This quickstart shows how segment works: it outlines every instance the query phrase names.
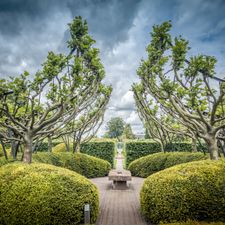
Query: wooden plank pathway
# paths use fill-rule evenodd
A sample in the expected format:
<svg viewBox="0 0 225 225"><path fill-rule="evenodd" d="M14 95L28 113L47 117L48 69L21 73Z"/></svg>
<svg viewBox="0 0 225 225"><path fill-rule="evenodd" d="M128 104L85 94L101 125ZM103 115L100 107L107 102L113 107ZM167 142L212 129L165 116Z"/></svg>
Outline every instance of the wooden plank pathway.
<svg viewBox="0 0 225 225"><path fill-rule="evenodd" d="M148 225L147 223L141 215L140 212L139 193L144 180L144 178L132 177L132 181L129 181L130 185L129 186L129 190L126 186L122 185L117 187L116 189L112 189L112 181L108 181L108 177L103 177L101 178L95 178L90 180L98 187L100 194L100 214L96 223L96 225ZM122 171L122 162L123 158L119 151L119 153L116 158L117 162L117 169Z"/></svg>
<svg viewBox="0 0 225 225"><path fill-rule="evenodd" d="M90 180L98 187L100 194L100 214L96 223L96 225L147 225L147 224L141 215L140 212L139 195L140 189L143 183L143 178L132 177L132 181L129 189L121 190L112 190L111 183L108 179L108 177L104 177L102 178L95 178Z"/></svg>

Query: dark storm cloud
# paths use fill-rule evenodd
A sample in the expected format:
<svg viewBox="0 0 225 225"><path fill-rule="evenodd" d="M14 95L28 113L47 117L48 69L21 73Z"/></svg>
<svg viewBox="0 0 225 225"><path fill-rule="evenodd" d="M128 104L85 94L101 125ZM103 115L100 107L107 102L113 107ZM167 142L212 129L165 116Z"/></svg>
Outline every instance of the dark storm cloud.
<svg viewBox="0 0 225 225"><path fill-rule="evenodd" d="M29 0L2 0L0 3L0 34L4 36L13 37L20 35L23 28L27 23L31 24L44 24L45 20L49 19L53 13L57 13L57 11L63 11L70 14L74 17L80 15L87 19L91 31L95 36L96 39L100 39L110 45L112 45L116 42L125 40L127 37L127 32L132 25L133 20L137 11L140 0L113 0L109 1L105 0L67 0L63 1L57 0L35 0L37 1ZM39 26L40 31L44 31L44 27Z"/></svg>
<svg viewBox="0 0 225 225"><path fill-rule="evenodd" d="M127 39L127 33L131 26L133 26L133 21L136 15L140 1L141 0L115 0L111 1L103 0L83 0L78 1L69 1L67 4L69 9L70 9L73 16L80 14L87 19L89 26L90 30L94 35L95 38L104 42L104 47L109 47L114 45L114 44Z"/></svg>
<svg viewBox="0 0 225 225"><path fill-rule="evenodd" d="M127 33L131 26L138 9L139 0L123 0L125 1L115 0L108 1L100 0L67 0L63 1L59 0L0 0L0 47L1 51L0 58L0 75L16 73L20 73L25 69L34 72L45 59L48 51L66 51L67 44L66 43L69 38L69 34L67 24L76 16L80 15L88 21L90 33L104 48L111 48L119 42L124 41L128 38Z"/></svg>
<svg viewBox="0 0 225 225"><path fill-rule="evenodd" d="M54 1L47 1L19 0L1 0L0 3L0 29L1 35L10 36L8 37L13 36L14 37L21 34L20 31L21 31L24 24L31 21L34 23L37 23L42 20L47 19L48 15L52 12L55 7Z"/></svg>

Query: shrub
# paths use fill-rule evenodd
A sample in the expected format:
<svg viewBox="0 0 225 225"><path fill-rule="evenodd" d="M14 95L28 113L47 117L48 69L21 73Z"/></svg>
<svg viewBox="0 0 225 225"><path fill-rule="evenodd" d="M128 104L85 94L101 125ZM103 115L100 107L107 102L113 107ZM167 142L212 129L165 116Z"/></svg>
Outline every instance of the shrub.
<svg viewBox="0 0 225 225"><path fill-rule="evenodd" d="M52 152L55 153L62 152L66 152L66 147L65 143L61 143L57 145L52 148ZM70 146L70 151L72 151L72 146Z"/></svg>
<svg viewBox="0 0 225 225"><path fill-rule="evenodd" d="M202 221L225 221L225 160L216 161L205 160L186 163L172 167L149 176L145 181L141 190L141 209L143 213L152 223L165 222L187 221L188 219Z"/></svg>
<svg viewBox="0 0 225 225"><path fill-rule="evenodd" d="M106 176L111 168L111 164L106 161L95 157L80 153L77 153L73 154L69 152L53 153L47 153L41 152L33 155L33 160L34 162L38 162L50 164L57 166L60 166L74 171L84 176L89 178Z"/></svg>
<svg viewBox="0 0 225 225"><path fill-rule="evenodd" d="M106 160L112 165L113 165L113 161L115 153L115 143L112 141L106 141L102 142L98 141L100 142L90 142L82 144L81 145L81 153L83 153L100 158Z"/></svg>
<svg viewBox="0 0 225 225"><path fill-rule="evenodd" d="M35 163L30 164L30 165L22 163L12 163L1 167L0 174L0 207L1 211L0 224L21 225L40 224L44 225L51 224L59 225L66 224L78 224L83 223L84 217L84 204L91 204L91 219L93 224L96 220L99 209L98 191L94 184L84 177L72 171L66 169L45 164Z"/></svg>
<svg viewBox="0 0 225 225"><path fill-rule="evenodd" d="M134 160L147 155L155 153L162 151L161 150L160 144L156 142L142 141L130 141L126 143L126 153L127 157L126 160L126 164L129 165Z"/></svg>
<svg viewBox="0 0 225 225"><path fill-rule="evenodd" d="M32 161L35 162L50 164L56 166L62 166L62 163L60 159L60 155L58 155L54 153L46 152L39 152L32 155Z"/></svg>
<svg viewBox="0 0 225 225"><path fill-rule="evenodd" d="M4 156L2 157L0 157L0 167L4 165L10 163L15 161L13 160L11 156L7 161Z"/></svg>
<svg viewBox="0 0 225 225"><path fill-rule="evenodd" d="M161 153L157 153L146 156L133 161L129 166L128 168L131 172L133 176L146 177L154 173L167 168L175 165L193 161L196 161L209 158L202 153L197 153L179 152L175 152L167 153L159 152Z"/></svg>

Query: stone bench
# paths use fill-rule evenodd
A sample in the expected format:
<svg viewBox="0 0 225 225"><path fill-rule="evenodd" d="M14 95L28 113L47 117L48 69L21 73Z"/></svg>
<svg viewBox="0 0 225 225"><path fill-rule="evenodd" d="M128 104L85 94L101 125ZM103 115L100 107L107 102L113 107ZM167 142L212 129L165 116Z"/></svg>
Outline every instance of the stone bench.
<svg viewBox="0 0 225 225"><path fill-rule="evenodd" d="M129 170L111 170L108 175L109 180L113 181L112 184L113 189L115 188L118 183L125 183L129 188L127 181L131 181L132 180L131 173Z"/></svg>

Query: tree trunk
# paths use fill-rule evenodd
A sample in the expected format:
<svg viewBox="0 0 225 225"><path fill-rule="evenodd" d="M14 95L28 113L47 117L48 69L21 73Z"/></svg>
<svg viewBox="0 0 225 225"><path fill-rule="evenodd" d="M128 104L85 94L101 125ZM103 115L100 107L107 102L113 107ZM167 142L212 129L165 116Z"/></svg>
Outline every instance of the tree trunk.
<svg viewBox="0 0 225 225"><path fill-rule="evenodd" d="M52 140L51 136L48 136L48 152L52 152Z"/></svg>
<svg viewBox="0 0 225 225"><path fill-rule="evenodd" d="M161 146L161 152L165 152L165 146L162 141L159 141L159 142Z"/></svg>
<svg viewBox="0 0 225 225"><path fill-rule="evenodd" d="M11 154L14 160L18 159L17 158L17 154L19 149L20 142L16 141L13 141L11 147Z"/></svg>
<svg viewBox="0 0 225 225"><path fill-rule="evenodd" d="M66 146L66 152L69 152L70 151L70 147L69 138L67 139L66 137L64 142Z"/></svg>
<svg viewBox="0 0 225 225"><path fill-rule="evenodd" d="M192 152L197 152L197 142L196 138L192 138L192 145L191 143L192 147Z"/></svg>
<svg viewBox="0 0 225 225"><path fill-rule="evenodd" d="M78 141L74 143L73 149L73 153L76 153L74 152L79 153L80 153L80 142Z"/></svg>
<svg viewBox="0 0 225 225"><path fill-rule="evenodd" d="M32 148L33 140L31 135L30 134L26 134L24 140L24 151L23 158L23 162L27 163L31 163L32 161Z"/></svg>
<svg viewBox="0 0 225 225"><path fill-rule="evenodd" d="M219 146L221 150L224 157L225 157L225 142L220 140L217 141L217 146Z"/></svg>
<svg viewBox="0 0 225 225"><path fill-rule="evenodd" d="M209 136L206 141L208 145L210 154L210 159L213 160L218 160L219 158L217 143L216 138L213 136Z"/></svg>
<svg viewBox="0 0 225 225"><path fill-rule="evenodd" d="M3 153L6 160L8 160L7 152L6 151L4 143L0 138L0 141L2 148Z"/></svg>

